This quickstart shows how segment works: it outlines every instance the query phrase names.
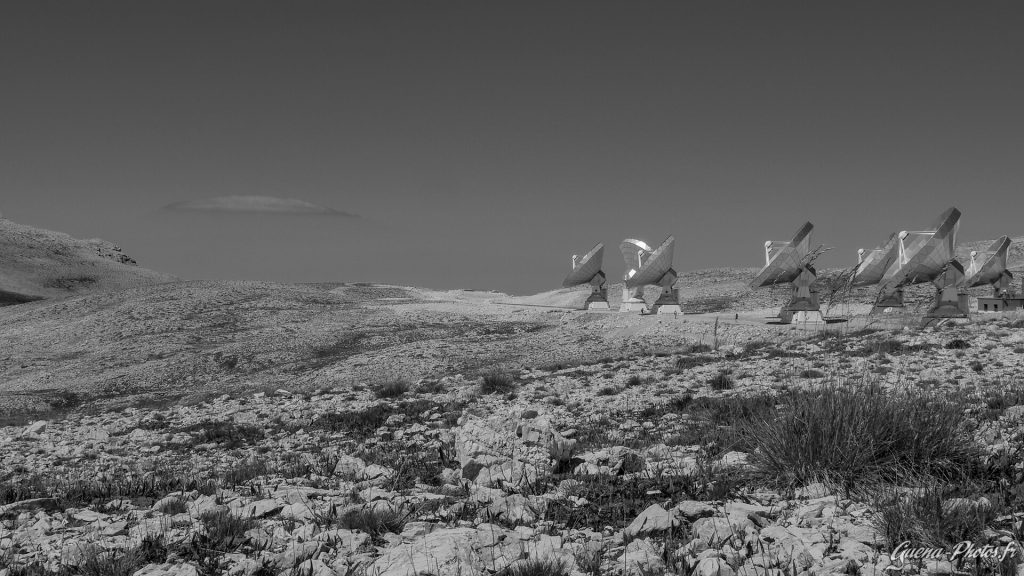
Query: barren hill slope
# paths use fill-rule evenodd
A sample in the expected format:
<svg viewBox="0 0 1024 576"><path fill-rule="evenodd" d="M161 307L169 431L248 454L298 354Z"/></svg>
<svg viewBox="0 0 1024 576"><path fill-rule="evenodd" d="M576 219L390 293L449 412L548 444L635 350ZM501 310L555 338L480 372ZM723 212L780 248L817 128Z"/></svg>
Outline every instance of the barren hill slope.
<svg viewBox="0 0 1024 576"><path fill-rule="evenodd" d="M100 239L80 240L65 234L23 225L0 217L0 305L13 304L44 298L50 298L97 291L113 290L173 281L175 277L140 267L116 245Z"/></svg>

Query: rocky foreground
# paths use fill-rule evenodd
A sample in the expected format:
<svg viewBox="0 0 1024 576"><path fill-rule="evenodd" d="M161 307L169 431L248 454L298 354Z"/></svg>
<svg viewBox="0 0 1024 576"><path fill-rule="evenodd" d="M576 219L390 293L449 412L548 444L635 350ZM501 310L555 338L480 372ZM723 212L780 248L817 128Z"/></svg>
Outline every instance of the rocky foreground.
<svg viewBox="0 0 1024 576"><path fill-rule="evenodd" d="M491 574L696 574L700 576L919 573L1024 574L1024 552L956 563L947 554L926 560L891 554L901 541L947 550L964 539L1002 552L1020 545L1024 520L1021 450L1024 445L1024 390L1017 381L1024 365L1024 322L1013 317L930 329L821 334L779 343L760 341L722 347L680 344L676 349L572 365L550 364L509 372L476 372L410 382L397 379L340 388L250 390L189 405L140 405L113 412L79 410L56 418L0 429L0 576L20 574L288 574L393 576ZM788 444L808 443L792 455L770 439L814 416L800 407L823 398L838 399L831 410L863 428L844 432L825 420L798 429ZM917 425L910 440L900 437L899 421L884 445L854 463L839 460L880 438L878 428L894 419ZM899 418L857 420L851 404L906 411ZM903 440L918 452L900 460ZM827 433L836 437L815 445L813 435Z"/></svg>

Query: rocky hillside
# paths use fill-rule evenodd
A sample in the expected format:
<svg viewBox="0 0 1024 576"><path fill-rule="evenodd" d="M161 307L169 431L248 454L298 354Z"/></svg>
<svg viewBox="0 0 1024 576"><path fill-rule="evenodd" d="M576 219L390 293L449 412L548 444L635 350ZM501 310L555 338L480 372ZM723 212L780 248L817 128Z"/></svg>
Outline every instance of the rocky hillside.
<svg viewBox="0 0 1024 576"><path fill-rule="evenodd" d="M857 331L723 347L681 346L673 351L470 376L459 373L417 381L383 380L355 386L287 387L218 396L195 403L163 403L0 428L0 574L147 576L253 575L382 576L548 576L798 576L907 574L1000 576L1024 573L1024 506L1024 389L1007 383L1024 368L1024 341L1019 320L1003 319L913 332ZM988 557L958 561L948 555L961 540L993 550ZM894 554L904 539L946 551L926 559Z"/></svg>
<svg viewBox="0 0 1024 576"><path fill-rule="evenodd" d="M173 276L142 268L116 245L100 239L81 240L62 233L31 227L0 218L0 305L21 303L39 299L102 291L116 290L176 280Z"/></svg>

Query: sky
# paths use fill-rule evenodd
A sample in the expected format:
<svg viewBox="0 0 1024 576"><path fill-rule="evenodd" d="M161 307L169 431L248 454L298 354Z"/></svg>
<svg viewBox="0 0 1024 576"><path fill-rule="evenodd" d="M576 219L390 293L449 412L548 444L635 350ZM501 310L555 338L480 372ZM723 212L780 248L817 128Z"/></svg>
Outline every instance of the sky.
<svg viewBox="0 0 1024 576"><path fill-rule="evenodd" d="M679 272L718 266L761 266L764 240L787 240L805 220L815 223L814 242L831 248L818 265L853 266L857 248L877 246L895 231L923 226L951 204L964 211L960 234L965 240L1024 234L1024 72L1024 6L1013 2L632 2L228 1L59 2L23 0L0 4L0 213L17 222L115 242L144 266L192 279L259 279L296 282L382 282L440 288L491 289L522 294L557 288L570 268L570 255L606 243L605 271L612 280L624 273L618 243L629 236L656 245L671 233L676 239L675 267ZM165 206L237 195L271 196L323 206L327 215L168 210Z"/></svg>

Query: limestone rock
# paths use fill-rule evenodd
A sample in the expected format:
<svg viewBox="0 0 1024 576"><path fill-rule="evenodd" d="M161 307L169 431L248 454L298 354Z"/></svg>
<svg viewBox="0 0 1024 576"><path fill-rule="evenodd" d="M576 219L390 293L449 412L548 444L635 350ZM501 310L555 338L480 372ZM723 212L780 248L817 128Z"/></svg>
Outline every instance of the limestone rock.
<svg viewBox="0 0 1024 576"><path fill-rule="evenodd" d="M672 512L666 510L657 504L652 504L633 520L624 530L624 534L630 538L642 535L667 531L674 527L679 525L679 521Z"/></svg>

